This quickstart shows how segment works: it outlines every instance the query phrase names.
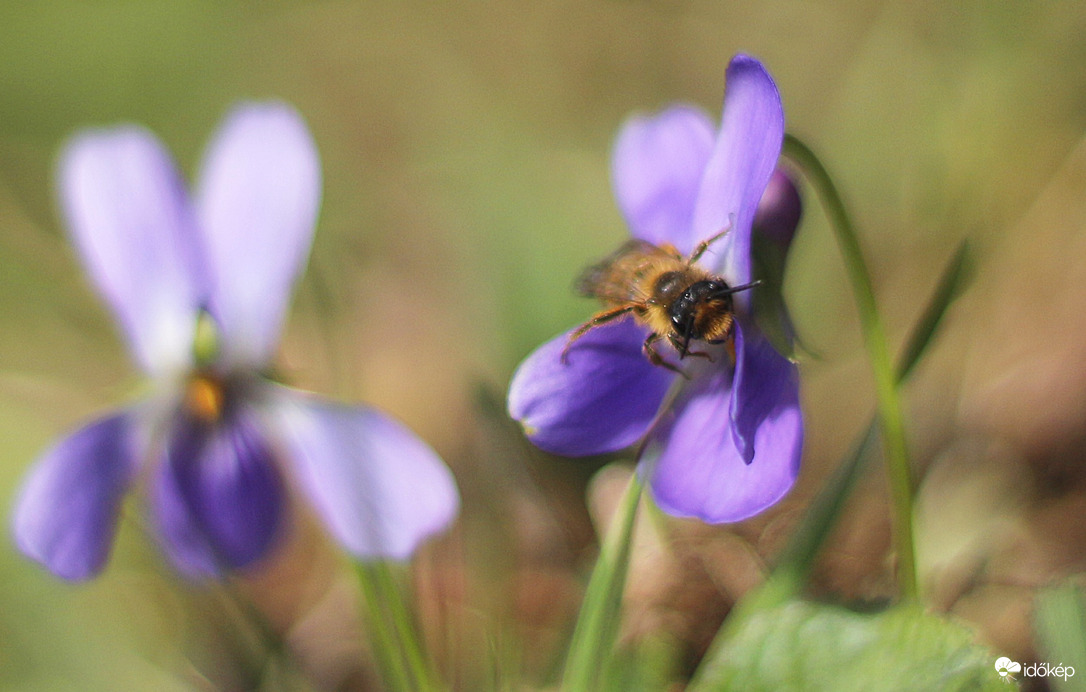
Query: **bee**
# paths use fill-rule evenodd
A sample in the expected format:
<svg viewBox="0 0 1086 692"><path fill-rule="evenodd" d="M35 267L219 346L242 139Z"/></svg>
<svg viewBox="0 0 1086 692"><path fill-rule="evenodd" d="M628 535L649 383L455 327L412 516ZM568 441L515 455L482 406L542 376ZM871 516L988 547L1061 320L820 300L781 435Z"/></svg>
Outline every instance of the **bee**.
<svg viewBox="0 0 1086 692"><path fill-rule="evenodd" d="M757 281L732 287L721 277L712 274L695 264L712 243L728 233L726 229L698 244L692 253L686 258L671 244L656 245L645 240L631 239L602 261L585 269L574 286L580 295L599 299L605 307L570 334L561 356L564 363L573 343L589 331L604 324L630 316L650 331L642 345L642 351L652 364L685 375L677 366L665 360L656 346L663 338L677 351L680 360L688 356L711 358L708 353L691 349L691 342L702 341L708 344L720 344L730 341L735 318L732 294L753 288L761 282Z"/></svg>

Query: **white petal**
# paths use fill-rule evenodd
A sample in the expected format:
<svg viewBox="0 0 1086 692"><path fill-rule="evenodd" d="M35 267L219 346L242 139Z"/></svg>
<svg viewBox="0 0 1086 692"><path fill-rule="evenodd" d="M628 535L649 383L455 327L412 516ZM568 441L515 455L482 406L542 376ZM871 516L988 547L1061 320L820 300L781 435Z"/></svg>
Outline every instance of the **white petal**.
<svg viewBox="0 0 1086 692"><path fill-rule="evenodd" d="M296 278L308 257L319 206L321 179L319 161L314 142L297 112L282 103L249 104L232 112L208 150L200 178L197 207L214 283L212 309L221 331L224 362L260 368L272 358Z"/></svg>
<svg viewBox="0 0 1086 692"><path fill-rule="evenodd" d="M92 279L119 319L138 363L151 374L176 371L190 362L196 312L206 297L206 283L198 234L194 231L188 199L171 158L151 133L132 125L86 133L72 140L62 153L59 168L60 201L74 242Z"/></svg>

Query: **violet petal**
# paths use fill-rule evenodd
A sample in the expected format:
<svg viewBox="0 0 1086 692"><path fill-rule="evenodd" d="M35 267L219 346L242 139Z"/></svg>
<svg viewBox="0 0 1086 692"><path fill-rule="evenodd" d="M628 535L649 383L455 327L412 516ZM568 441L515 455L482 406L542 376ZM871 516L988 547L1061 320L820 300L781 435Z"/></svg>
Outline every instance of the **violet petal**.
<svg viewBox="0 0 1086 692"><path fill-rule="evenodd" d="M525 359L514 374L509 390L508 407L510 415L522 425L531 441L545 451L568 456L581 456L611 452L627 447L641 438L648 429L675 375L664 368L652 365L641 351L647 331L629 319L592 329L575 342L565 363L560 358L569 336L564 334L544 344Z"/></svg>
<svg viewBox="0 0 1086 692"><path fill-rule="evenodd" d="M212 576L249 565L267 555L280 534L285 513L285 490L268 442L253 416L245 411L232 411L222 421L212 424L184 417L179 419L168 441L165 457L158 471L153 490L154 509L166 552L181 572L194 576Z"/></svg>
<svg viewBox="0 0 1086 692"><path fill-rule="evenodd" d="M646 457L651 465L646 467L653 496L662 510L674 516L693 517L711 523L736 522L757 514L775 503L788 492L798 474L802 432L802 423L798 406L782 406L760 421L752 440L758 452L749 465L735 446L731 422L731 375L727 367L714 367L688 385L676 403L673 415L656 431Z"/></svg>
<svg viewBox="0 0 1086 692"><path fill-rule="evenodd" d="M58 171L60 200L70 233L91 278L116 314L138 364L151 375L178 371L189 364L196 310L206 298L206 276L187 196L171 158L152 134L137 126L123 126L112 129L87 132L69 142L62 153Z"/></svg>
<svg viewBox="0 0 1086 692"><path fill-rule="evenodd" d="M714 146L715 126L703 111L691 106L675 106L653 116L634 116L625 123L616 139L612 160L612 178L616 199L633 236L656 244L671 243L686 255L698 241L693 235L693 212L703 172Z"/></svg>
<svg viewBox="0 0 1086 692"><path fill-rule="evenodd" d="M455 518L460 501L452 474L435 452L404 425L368 407L343 405L283 388L270 412L288 447L294 475L330 531L346 550L362 559L407 560L423 541L448 528Z"/></svg>
<svg viewBox="0 0 1086 692"><path fill-rule="evenodd" d="M779 158L784 132L784 116L779 94L773 80L760 62L750 56L736 55L727 69L721 129L703 176L694 211L694 232L697 239L709 238L725 229L731 229L721 243L707 254L703 262L715 272L721 274L733 285L745 284L751 280L750 238L752 221L760 200ZM738 293L735 300L744 307L750 299L747 293Z"/></svg>
<svg viewBox="0 0 1086 692"><path fill-rule="evenodd" d="M231 113L208 149L199 180L197 209L214 278L212 309L222 333L223 362L229 364L261 368L273 357L295 280L308 256L320 203L321 173L316 147L302 119L294 110L280 102L244 105Z"/></svg>
<svg viewBox="0 0 1086 692"><path fill-rule="evenodd" d="M742 458L748 463L763 451L757 448L761 428L767 420L779 417L787 411L794 411L800 424L795 431L796 440L790 444L794 447L797 466L802 438L802 427L799 412L799 379L797 366L776 351L770 342L756 329L740 323L735 326L736 363L730 408L731 426L734 443Z"/></svg>
<svg viewBox="0 0 1086 692"><path fill-rule="evenodd" d="M132 481L138 458L129 414L120 413L95 421L64 438L38 460L32 469L16 501L13 522L14 539L21 551L44 565L57 576L71 580L86 580L98 574L106 563L115 536L120 507L125 493Z"/></svg>

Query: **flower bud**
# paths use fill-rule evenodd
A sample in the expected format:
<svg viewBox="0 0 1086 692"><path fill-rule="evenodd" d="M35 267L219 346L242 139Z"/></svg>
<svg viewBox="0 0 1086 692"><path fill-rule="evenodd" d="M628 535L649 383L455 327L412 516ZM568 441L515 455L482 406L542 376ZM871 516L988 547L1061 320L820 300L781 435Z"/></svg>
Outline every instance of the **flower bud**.
<svg viewBox="0 0 1086 692"><path fill-rule="evenodd" d="M783 249L787 249L792 241L802 214L802 201L797 187L788 173L778 167L773 173L765 191L757 207L753 224L754 232L762 235Z"/></svg>

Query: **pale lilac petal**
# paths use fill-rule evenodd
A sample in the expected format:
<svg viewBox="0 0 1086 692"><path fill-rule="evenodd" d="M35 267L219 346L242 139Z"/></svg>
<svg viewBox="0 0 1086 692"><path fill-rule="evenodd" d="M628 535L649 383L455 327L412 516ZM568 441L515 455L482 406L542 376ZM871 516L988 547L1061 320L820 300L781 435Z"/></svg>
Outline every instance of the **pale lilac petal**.
<svg viewBox="0 0 1086 692"><path fill-rule="evenodd" d="M197 207L214 279L212 309L222 333L222 360L229 365L261 367L273 357L295 279L307 260L320 202L321 174L316 147L301 117L288 106L275 102L240 107L229 116L208 150L199 181Z"/></svg>
<svg viewBox="0 0 1086 692"><path fill-rule="evenodd" d="M511 416L521 424L530 440L544 451L569 456L583 456L620 450L639 440L648 429L675 375L662 367L652 365L641 351L647 331L629 320L592 329L573 344L565 363L560 359L569 334L557 337L536 350L523 361L513 376L508 397L508 409Z"/></svg>
<svg viewBox="0 0 1086 692"><path fill-rule="evenodd" d="M715 129L711 119L699 109L689 106L675 106L655 116L634 116L625 123L617 137L612 158L613 185L618 206L624 215L633 236L656 244L671 243L685 254L692 250L697 241L693 234L693 212L703 172L713 150Z"/></svg>
<svg viewBox="0 0 1086 692"><path fill-rule="evenodd" d="M736 286L751 280L750 238L752 221L760 200L778 160L784 133L784 116L779 94L771 77L758 60L740 54L732 60L727 70L721 129L701 182L694 213L694 234L698 240L708 238L726 229L730 229L721 243L706 255L702 262ZM735 296L738 304L747 305L749 294L741 293Z"/></svg>
<svg viewBox="0 0 1086 692"><path fill-rule="evenodd" d="M407 560L423 541L448 528L458 512L459 498L453 476L436 453L404 425L368 407L342 405L284 389L269 413L286 443L295 476L329 530L347 551L362 559Z"/></svg>
<svg viewBox="0 0 1086 692"><path fill-rule="evenodd" d="M122 413L95 421L63 439L39 459L31 471L16 502L13 520L14 540L21 551L44 565L57 576L71 580L85 580L98 574L106 563L113 541L122 500L133 479L138 457L130 417Z"/></svg>
<svg viewBox="0 0 1086 692"><path fill-rule="evenodd" d="M196 312L206 298L206 282L199 239L194 230L189 201L171 158L152 134L136 126L122 126L114 129L88 132L71 140L62 153L59 166L59 195L68 228L90 276L119 319L135 359L148 373L161 374L181 369L189 363Z"/></svg>
<svg viewBox="0 0 1086 692"><path fill-rule="evenodd" d="M180 571L193 576L212 576L249 565L266 556L280 536L285 515L286 494L276 463L263 431L246 411L237 411L215 425L191 419L179 420L168 441L165 456L157 472L153 489L154 511L165 551Z"/></svg>
<svg viewBox="0 0 1086 692"><path fill-rule="evenodd" d="M697 518L710 523L736 522L757 514L780 500L792 486L798 473L803 424L798 407L785 406L769 412L754 432L755 457L748 465L736 448L731 428L730 374L727 367L717 367L690 383L676 403L674 414L653 435L654 441L645 457L650 465L646 467L653 496L662 510L674 516Z"/></svg>

